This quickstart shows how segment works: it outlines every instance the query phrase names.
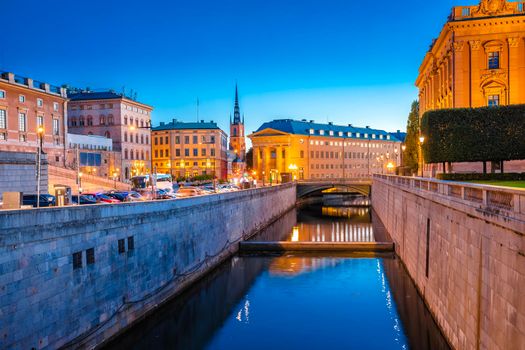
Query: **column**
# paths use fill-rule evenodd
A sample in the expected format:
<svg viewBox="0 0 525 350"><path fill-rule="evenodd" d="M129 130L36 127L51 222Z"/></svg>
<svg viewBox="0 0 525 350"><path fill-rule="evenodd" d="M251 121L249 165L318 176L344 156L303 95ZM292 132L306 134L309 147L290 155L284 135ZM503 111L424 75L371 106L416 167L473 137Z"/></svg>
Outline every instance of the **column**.
<svg viewBox="0 0 525 350"><path fill-rule="evenodd" d="M509 84L508 88L509 92L508 96L509 96L508 104L516 104L525 103L525 99L523 96L523 91L525 91L525 87L523 82L521 78L525 72L524 64L520 60L520 58L523 62L523 57L520 57L520 51L523 56L523 50L521 49L520 44L523 39L518 37L512 37L508 39L509 52L508 63L508 80Z"/></svg>
<svg viewBox="0 0 525 350"><path fill-rule="evenodd" d="M453 92L453 108L469 107L469 97L470 93L469 84L469 66L468 62L469 54L467 50L465 50L465 41L458 41L453 43L453 69L454 79L452 88Z"/></svg>
<svg viewBox="0 0 525 350"><path fill-rule="evenodd" d="M262 172L263 170L264 174L263 176L265 177L266 181L269 181L270 175L270 148L267 146L266 146L262 149L263 153L263 167Z"/></svg>
<svg viewBox="0 0 525 350"><path fill-rule="evenodd" d="M469 41L470 47L470 59L471 63L470 80L470 107L478 107L485 106L485 99L483 95L479 90L480 86L480 60L481 58L480 53L481 41L477 40L472 40L474 41Z"/></svg>
<svg viewBox="0 0 525 350"><path fill-rule="evenodd" d="M257 179L260 179L261 174L260 163L260 151L259 147L255 147L254 145L253 150L253 164L254 168L257 173Z"/></svg>
<svg viewBox="0 0 525 350"><path fill-rule="evenodd" d="M279 174L286 170L283 169L282 160L282 153L283 147L281 146L277 146L276 149L276 168L279 172Z"/></svg>

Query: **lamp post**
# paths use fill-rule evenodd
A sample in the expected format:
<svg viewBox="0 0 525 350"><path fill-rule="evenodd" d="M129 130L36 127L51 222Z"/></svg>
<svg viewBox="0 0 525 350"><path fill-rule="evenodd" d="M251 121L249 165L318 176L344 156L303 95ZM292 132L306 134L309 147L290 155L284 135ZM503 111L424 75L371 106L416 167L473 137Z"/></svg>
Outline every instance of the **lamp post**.
<svg viewBox="0 0 525 350"><path fill-rule="evenodd" d="M292 173L293 179L293 181L296 181L297 179L297 177L295 173L296 172L298 168L296 164L290 164L288 168Z"/></svg>
<svg viewBox="0 0 525 350"><path fill-rule="evenodd" d="M82 180L82 172L79 171L77 174L78 193L77 200L78 198L78 205L80 205L80 198L82 191L81 178Z"/></svg>
<svg viewBox="0 0 525 350"><path fill-rule="evenodd" d="M420 145L419 146L419 150L421 174L420 176L423 177L424 175L424 162L422 150L422 147L425 141L425 138L422 134L419 138Z"/></svg>
<svg viewBox="0 0 525 350"><path fill-rule="evenodd" d="M44 129L42 125L41 125L37 127L38 140L37 169L37 208L41 207L40 206L40 193L41 171L41 160L43 152L43 141Z"/></svg>

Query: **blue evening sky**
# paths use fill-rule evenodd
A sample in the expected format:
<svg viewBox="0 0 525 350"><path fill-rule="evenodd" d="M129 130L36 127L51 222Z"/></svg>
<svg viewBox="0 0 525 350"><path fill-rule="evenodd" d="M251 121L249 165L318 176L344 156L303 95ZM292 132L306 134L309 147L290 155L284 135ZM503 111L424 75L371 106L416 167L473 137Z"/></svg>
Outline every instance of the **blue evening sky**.
<svg viewBox="0 0 525 350"><path fill-rule="evenodd" d="M200 119L219 121L220 126L229 133L228 120L233 108L235 80L239 85L241 108L246 116L246 133L256 130L264 121L278 118L313 119L317 121L375 127L392 131L405 128L410 104L418 96L414 84L419 66L433 38L437 36L453 6L478 4L477 0L402 1L384 0L367 1L359 0L94 0L87 1L54 0L0 0L2 4L2 43L0 47L0 68L57 85L66 84L94 89L111 88L121 92L123 87L137 91L139 101L154 106L154 124L176 118L190 122L197 119L196 100L200 99Z"/></svg>

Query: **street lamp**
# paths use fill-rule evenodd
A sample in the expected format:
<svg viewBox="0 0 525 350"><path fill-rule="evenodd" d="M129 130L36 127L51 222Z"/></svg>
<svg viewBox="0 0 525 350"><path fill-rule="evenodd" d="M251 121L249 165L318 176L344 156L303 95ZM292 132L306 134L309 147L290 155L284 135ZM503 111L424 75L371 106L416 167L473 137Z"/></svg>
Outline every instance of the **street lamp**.
<svg viewBox="0 0 525 350"><path fill-rule="evenodd" d="M425 176L424 175L424 162L422 150L422 147L425 141L425 136L421 135L420 134L419 140L420 144L419 149L420 160L421 170L421 177Z"/></svg>
<svg viewBox="0 0 525 350"><path fill-rule="evenodd" d="M117 189L116 184L117 174L116 170L114 173L113 171L114 186L115 189Z"/></svg>
<svg viewBox="0 0 525 350"><path fill-rule="evenodd" d="M295 172L296 172L298 168L296 164L290 164L288 168L292 173L293 177L294 182L295 181L297 177L296 176Z"/></svg>
<svg viewBox="0 0 525 350"><path fill-rule="evenodd" d="M38 146L37 163L38 161L37 168L37 208L41 207L40 206L40 193L41 171L41 160L43 152L43 143L44 129L42 125L39 125L37 129L38 139Z"/></svg>

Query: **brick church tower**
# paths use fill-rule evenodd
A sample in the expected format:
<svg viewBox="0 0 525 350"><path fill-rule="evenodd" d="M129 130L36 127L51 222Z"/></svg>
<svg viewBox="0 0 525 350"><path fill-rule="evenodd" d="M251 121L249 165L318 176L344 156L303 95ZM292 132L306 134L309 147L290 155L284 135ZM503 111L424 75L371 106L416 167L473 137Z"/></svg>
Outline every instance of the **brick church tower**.
<svg viewBox="0 0 525 350"><path fill-rule="evenodd" d="M232 172L234 176L242 176L246 168L246 145L245 136L244 115L241 121L237 84L235 90L235 96L234 115L232 120L230 115L230 146L229 144L230 151L234 153L234 158L232 162Z"/></svg>

